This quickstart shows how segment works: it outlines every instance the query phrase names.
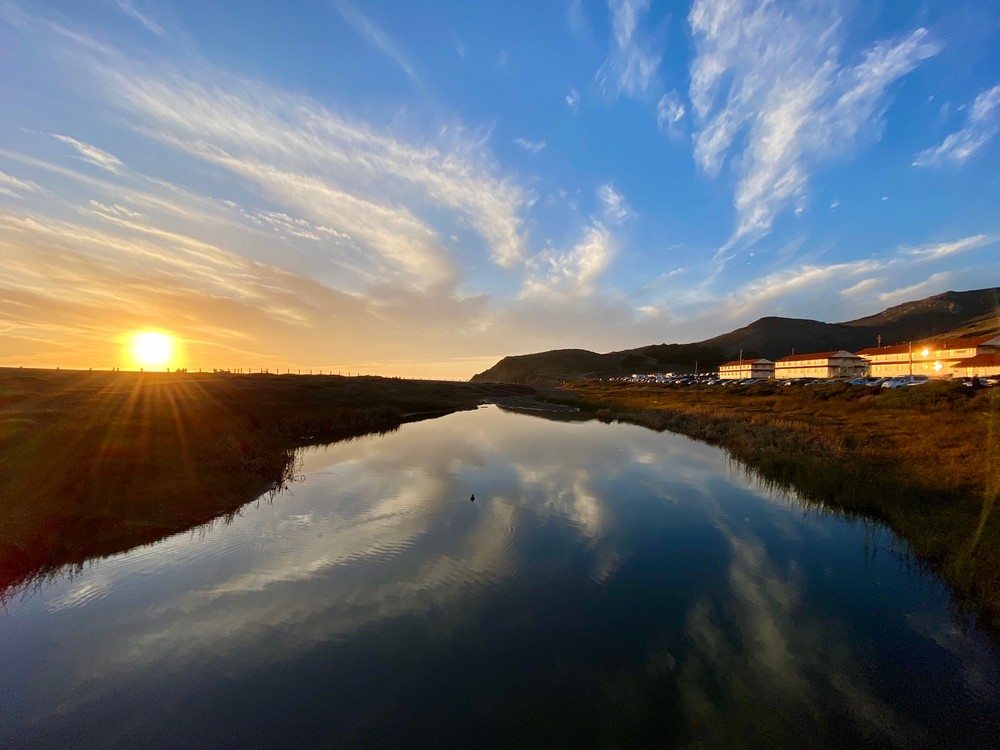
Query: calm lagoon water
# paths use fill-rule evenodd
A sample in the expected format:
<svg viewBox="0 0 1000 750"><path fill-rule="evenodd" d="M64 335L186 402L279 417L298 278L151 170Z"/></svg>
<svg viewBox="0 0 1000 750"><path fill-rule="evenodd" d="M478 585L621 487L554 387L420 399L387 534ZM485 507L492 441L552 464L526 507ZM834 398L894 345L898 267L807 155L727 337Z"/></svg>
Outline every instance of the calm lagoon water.
<svg viewBox="0 0 1000 750"><path fill-rule="evenodd" d="M945 587L911 563L889 532L800 504L795 497L763 488L717 448L628 425L553 421L486 408L404 426L397 433L306 451L301 479L285 494L247 506L240 516L96 563L75 576L40 586L0 612L0 746L5 748L274 747L995 747L1000 735L1000 664L994 644L954 614Z"/></svg>

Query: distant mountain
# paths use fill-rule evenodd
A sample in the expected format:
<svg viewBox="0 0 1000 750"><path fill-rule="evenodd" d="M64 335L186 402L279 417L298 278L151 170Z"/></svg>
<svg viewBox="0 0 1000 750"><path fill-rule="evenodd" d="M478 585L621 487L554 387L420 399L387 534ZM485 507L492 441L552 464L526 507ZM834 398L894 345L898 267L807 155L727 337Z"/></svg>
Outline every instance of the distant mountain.
<svg viewBox="0 0 1000 750"><path fill-rule="evenodd" d="M948 292L921 300L895 306L875 315L841 324L840 325L881 333L883 345L933 337L968 329L959 335L972 335L995 332L1000 324L1000 287L962 292Z"/></svg>
<svg viewBox="0 0 1000 750"><path fill-rule="evenodd" d="M876 341L867 329L855 329L846 324L831 324L813 320L776 317L764 317L745 327L704 341L702 345L720 350L729 359L738 358L740 350L773 360L792 353L802 353L843 349L852 350L876 345Z"/></svg>
<svg viewBox="0 0 1000 750"><path fill-rule="evenodd" d="M699 342L688 344L661 344L602 354L580 349L561 350L506 357L489 369L471 379L480 382L549 383L592 377L610 377L637 372L660 371L686 371L714 369L723 362L742 356L776 359L794 352L803 353L843 349L854 351L864 348L937 338L953 338L1000 332L1000 287L961 292L948 292L889 308L875 315L847 322L831 324L813 320L776 317L764 317L740 329Z"/></svg>

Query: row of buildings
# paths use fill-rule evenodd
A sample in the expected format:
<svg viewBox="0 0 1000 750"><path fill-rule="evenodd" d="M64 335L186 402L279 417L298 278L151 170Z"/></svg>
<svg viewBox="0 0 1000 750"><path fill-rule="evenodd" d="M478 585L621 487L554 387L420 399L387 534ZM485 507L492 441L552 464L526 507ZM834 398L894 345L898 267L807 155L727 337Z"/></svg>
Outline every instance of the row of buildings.
<svg viewBox="0 0 1000 750"><path fill-rule="evenodd" d="M1000 334L932 342L925 342L865 349L852 353L843 350L791 355L774 361L766 359L742 359L725 363L718 368L721 379L768 378L784 379L803 377L825 378L870 376L877 377L895 377L920 374L940 378L1000 375Z"/></svg>

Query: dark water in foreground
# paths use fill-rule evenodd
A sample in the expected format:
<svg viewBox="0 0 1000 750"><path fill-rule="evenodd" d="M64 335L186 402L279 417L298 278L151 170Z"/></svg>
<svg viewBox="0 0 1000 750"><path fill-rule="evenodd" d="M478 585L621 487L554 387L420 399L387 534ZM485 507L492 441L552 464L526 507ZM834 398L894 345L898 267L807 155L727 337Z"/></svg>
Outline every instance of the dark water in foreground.
<svg viewBox="0 0 1000 750"><path fill-rule="evenodd" d="M0 747L525 747L995 747L1000 735L1000 671L995 647L971 626L954 619L945 587L907 562L889 533L804 508L789 496L761 488L713 447L631 426L556 422L502 412L493 407L404 426L398 433L308 452L292 494L247 507L242 517L95 564L80 575L45 586L0 614Z"/></svg>

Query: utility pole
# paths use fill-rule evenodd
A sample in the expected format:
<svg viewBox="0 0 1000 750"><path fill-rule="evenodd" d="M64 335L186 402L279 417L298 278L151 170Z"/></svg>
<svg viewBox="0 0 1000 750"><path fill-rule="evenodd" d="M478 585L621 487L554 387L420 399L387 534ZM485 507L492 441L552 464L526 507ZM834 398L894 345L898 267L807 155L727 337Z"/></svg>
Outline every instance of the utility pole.
<svg viewBox="0 0 1000 750"><path fill-rule="evenodd" d="M909 375L912 376L913 372L912 349L912 340L908 344L908 349L909 371Z"/></svg>

